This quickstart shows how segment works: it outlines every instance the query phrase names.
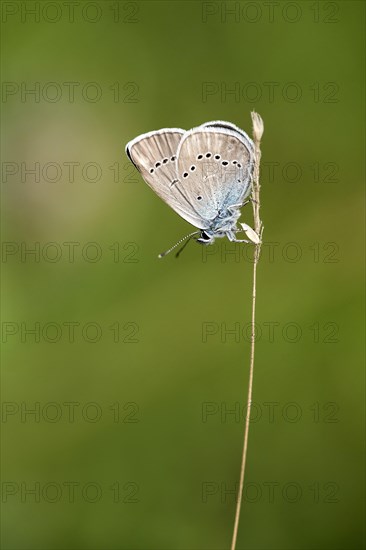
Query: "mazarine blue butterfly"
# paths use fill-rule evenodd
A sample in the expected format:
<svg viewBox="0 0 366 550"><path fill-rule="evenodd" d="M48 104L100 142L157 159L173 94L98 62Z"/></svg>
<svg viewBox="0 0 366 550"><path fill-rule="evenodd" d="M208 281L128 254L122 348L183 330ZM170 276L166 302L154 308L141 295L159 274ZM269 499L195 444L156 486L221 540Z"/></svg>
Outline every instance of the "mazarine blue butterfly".
<svg viewBox="0 0 366 550"><path fill-rule="evenodd" d="M247 134L232 123L221 121L213 121L201 125L189 131L177 128L167 128L142 134L128 143L126 147L126 153L146 182L173 210L199 230L185 237L160 257L164 256L185 239L198 235L197 242L204 244L212 244L217 237L226 237L233 242L259 242L259 236L246 224L238 224L240 210L251 192L255 158L254 144ZM251 241L237 239L236 234L243 230Z"/></svg>

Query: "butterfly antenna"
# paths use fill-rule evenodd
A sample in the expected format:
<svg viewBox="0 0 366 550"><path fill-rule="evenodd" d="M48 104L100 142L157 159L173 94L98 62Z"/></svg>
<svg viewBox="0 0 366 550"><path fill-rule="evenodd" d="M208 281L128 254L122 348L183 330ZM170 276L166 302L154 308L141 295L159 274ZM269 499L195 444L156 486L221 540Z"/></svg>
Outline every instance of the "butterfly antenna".
<svg viewBox="0 0 366 550"><path fill-rule="evenodd" d="M195 235L199 233L199 231L197 231L187 235L181 239L169 249L166 251L160 254L159 254L158 258L163 258L178 246L184 241L187 239L189 239L187 241L179 251L177 252L176 257L180 256L179 255L188 243L191 238Z"/></svg>
<svg viewBox="0 0 366 550"><path fill-rule="evenodd" d="M181 253L193 237L193 235L191 235L186 241L183 245L177 252L175 255L176 258L178 258Z"/></svg>

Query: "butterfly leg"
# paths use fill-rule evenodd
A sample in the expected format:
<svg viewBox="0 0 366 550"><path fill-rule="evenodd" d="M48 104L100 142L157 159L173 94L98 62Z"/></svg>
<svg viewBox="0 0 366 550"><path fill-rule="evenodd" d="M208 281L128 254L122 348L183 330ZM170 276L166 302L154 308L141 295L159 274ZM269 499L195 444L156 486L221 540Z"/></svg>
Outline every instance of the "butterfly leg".
<svg viewBox="0 0 366 550"><path fill-rule="evenodd" d="M231 205L228 207L228 210L232 213L238 208L244 206L248 201L246 203L242 203Z"/></svg>
<svg viewBox="0 0 366 550"><path fill-rule="evenodd" d="M239 231L240 230L232 230L234 231L227 232L227 237L229 240L229 241L237 243L249 243L252 241L237 239L235 233Z"/></svg>
<svg viewBox="0 0 366 550"><path fill-rule="evenodd" d="M245 206L250 203L253 203L258 204L257 201L251 198L249 198L244 202L239 204L235 204L228 207L228 210L233 214L232 209L240 208Z"/></svg>

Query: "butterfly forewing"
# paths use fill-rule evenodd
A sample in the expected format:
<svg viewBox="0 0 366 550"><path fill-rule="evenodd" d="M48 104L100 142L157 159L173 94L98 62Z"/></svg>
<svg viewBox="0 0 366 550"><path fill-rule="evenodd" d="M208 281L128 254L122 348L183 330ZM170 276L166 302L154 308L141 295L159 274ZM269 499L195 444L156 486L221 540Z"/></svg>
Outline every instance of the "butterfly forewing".
<svg viewBox="0 0 366 550"><path fill-rule="evenodd" d="M208 228L196 209L184 192L179 178L176 171L177 150L182 137L185 133L183 129L169 128L141 135L128 143L126 147L126 152L129 158L140 172L145 181L156 193L161 198L182 217L192 224L199 228L203 229Z"/></svg>

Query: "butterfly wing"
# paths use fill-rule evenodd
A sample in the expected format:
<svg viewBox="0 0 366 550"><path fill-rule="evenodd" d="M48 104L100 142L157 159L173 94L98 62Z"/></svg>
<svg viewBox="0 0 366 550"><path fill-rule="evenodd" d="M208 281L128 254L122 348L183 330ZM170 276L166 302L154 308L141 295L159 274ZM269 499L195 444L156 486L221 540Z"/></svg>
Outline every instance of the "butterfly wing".
<svg viewBox="0 0 366 550"><path fill-rule="evenodd" d="M155 192L165 202L183 218L198 228L204 229L208 227L198 212L187 197L177 175L176 168L176 156L178 147L183 135L187 132L177 128L167 128L140 135L128 143L126 147L126 154L139 171L146 182Z"/></svg>
<svg viewBox="0 0 366 550"><path fill-rule="evenodd" d="M186 196L202 218L211 221L222 211L233 205L241 205L250 192L255 159L254 152L254 144L247 134L231 123L220 121L213 121L200 126L184 134L180 142L177 153L177 176L180 180Z"/></svg>
<svg viewBox="0 0 366 550"><path fill-rule="evenodd" d="M230 122L224 121L213 121L202 124L200 127L207 128L212 128L225 129L230 130L239 135L240 138L244 140L247 146L251 151L254 155L254 146L253 142L247 134L242 129Z"/></svg>

